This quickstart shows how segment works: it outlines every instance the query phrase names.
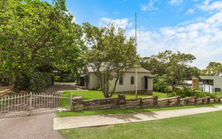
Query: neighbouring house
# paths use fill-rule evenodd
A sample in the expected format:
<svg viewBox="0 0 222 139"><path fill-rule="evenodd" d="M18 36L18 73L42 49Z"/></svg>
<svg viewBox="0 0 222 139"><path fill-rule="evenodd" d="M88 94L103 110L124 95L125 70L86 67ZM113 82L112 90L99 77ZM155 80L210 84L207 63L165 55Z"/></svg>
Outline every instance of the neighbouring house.
<svg viewBox="0 0 222 139"><path fill-rule="evenodd" d="M222 76L201 76L199 77L203 80L200 82L199 81L197 78L193 78L193 88L201 88L203 84L204 85L212 85L213 91L214 92L221 92L222 88Z"/></svg>
<svg viewBox="0 0 222 139"><path fill-rule="evenodd" d="M137 90L138 94L152 94L153 92L153 78L150 71L143 68L138 68L137 71ZM94 70L90 67L86 67L81 74L77 75L76 84L80 86L82 86L91 90L100 88L100 83L99 79L95 74ZM115 92L118 93L135 93L135 71L134 69L130 69L125 73L123 77L120 77L117 83ZM114 86L114 81L112 82L111 80L111 85Z"/></svg>

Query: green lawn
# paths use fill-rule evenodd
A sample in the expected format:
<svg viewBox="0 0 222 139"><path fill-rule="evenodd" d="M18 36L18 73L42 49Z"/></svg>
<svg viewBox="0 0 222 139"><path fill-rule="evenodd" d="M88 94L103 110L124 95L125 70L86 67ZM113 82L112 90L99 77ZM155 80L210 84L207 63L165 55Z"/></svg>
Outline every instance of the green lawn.
<svg viewBox="0 0 222 139"><path fill-rule="evenodd" d="M148 138L153 139L210 139L208 138L217 139L222 139L222 125L221 127L222 121L222 111L217 111L219 112L214 112L208 113L189 116L180 117L164 119L159 120L142 122L122 124L115 124L117 125L99 127L81 128L75 129L59 130L59 132L64 138L69 139L113 139L144 139Z"/></svg>
<svg viewBox="0 0 222 139"><path fill-rule="evenodd" d="M94 110L88 111L72 112L57 112L56 115L58 117L67 117L78 116L82 116L99 115L114 114L131 113L145 112L160 111L169 110L184 109L191 108L206 107L222 105L221 103L219 104L208 104L198 105L182 106L174 107L158 108L148 108L132 109L118 109L102 110Z"/></svg>
<svg viewBox="0 0 222 139"><path fill-rule="evenodd" d="M104 98L103 93L101 91L97 91L85 90L86 91L82 90L84 91L65 91L64 90L63 95L68 96L72 93L73 95L73 97L78 96L82 96L83 98L83 100L97 99L101 99ZM153 95L156 95L157 95L159 99L164 98L166 98L166 93L157 92L153 92ZM125 94L126 98L126 99L130 99L135 98L135 94ZM145 97L146 97L153 96L151 95L142 95L138 94L138 98ZM118 97L119 94L115 93L112 97Z"/></svg>

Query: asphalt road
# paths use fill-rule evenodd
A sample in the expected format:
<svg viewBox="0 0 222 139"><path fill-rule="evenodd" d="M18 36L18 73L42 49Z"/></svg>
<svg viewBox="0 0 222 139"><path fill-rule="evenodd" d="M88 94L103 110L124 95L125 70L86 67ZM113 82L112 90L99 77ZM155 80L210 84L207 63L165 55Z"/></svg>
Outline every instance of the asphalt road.
<svg viewBox="0 0 222 139"><path fill-rule="evenodd" d="M12 118L0 119L0 139L64 139L59 133L58 131L53 131L53 119L55 116L55 114L47 114L45 115L32 116L26 117Z"/></svg>

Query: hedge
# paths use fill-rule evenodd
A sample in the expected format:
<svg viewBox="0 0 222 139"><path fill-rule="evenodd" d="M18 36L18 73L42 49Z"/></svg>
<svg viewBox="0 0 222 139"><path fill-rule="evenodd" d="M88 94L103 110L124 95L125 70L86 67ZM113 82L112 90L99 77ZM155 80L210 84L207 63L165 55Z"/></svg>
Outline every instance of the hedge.
<svg viewBox="0 0 222 139"><path fill-rule="evenodd" d="M33 72L29 73L25 73L21 74L16 77L16 81L14 82L15 88L19 89L20 90L24 90L30 92L36 92L40 91L40 90L50 86L54 84L54 77L53 75L49 73L37 72Z"/></svg>

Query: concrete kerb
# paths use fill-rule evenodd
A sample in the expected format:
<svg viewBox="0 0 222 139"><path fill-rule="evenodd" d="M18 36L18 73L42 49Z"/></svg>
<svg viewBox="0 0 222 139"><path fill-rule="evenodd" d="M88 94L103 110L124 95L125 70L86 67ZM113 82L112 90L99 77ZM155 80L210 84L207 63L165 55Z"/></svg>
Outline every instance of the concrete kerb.
<svg viewBox="0 0 222 139"><path fill-rule="evenodd" d="M222 106L215 106L211 107L193 108L187 109L173 110L159 111L151 112L131 113L120 114L100 115L84 116L72 117L54 118L53 121L53 130L67 129L76 128L91 127L104 126L116 124L127 123L137 122L155 120L168 118L185 116L197 114L220 111L222 110Z"/></svg>

